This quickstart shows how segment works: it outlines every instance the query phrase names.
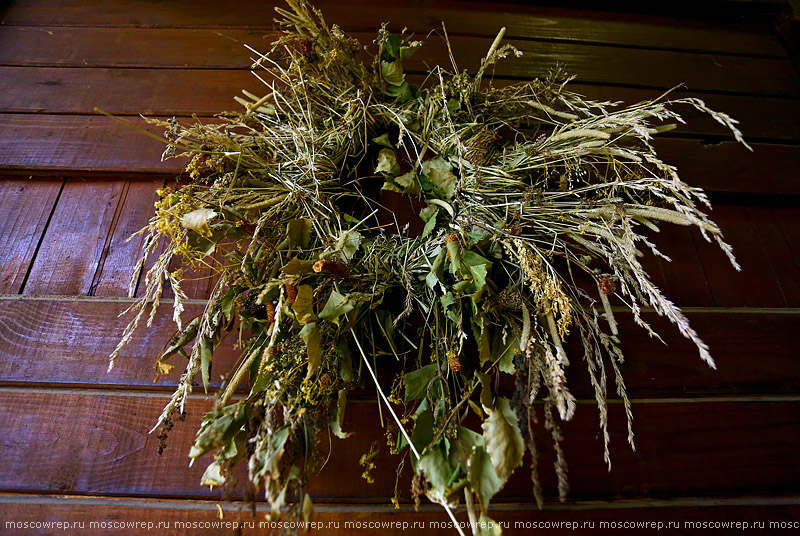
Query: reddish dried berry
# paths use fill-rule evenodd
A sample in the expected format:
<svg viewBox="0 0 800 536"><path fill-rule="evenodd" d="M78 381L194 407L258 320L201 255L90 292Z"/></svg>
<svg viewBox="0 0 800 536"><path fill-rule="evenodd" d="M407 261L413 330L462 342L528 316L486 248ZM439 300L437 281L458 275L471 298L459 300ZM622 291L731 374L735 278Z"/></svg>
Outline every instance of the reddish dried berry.
<svg viewBox="0 0 800 536"><path fill-rule="evenodd" d="M613 295L616 291L616 286L615 282L606 275L603 275L599 282L599 287L602 292L606 295Z"/></svg>
<svg viewBox="0 0 800 536"><path fill-rule="evenodd" d="M342 264L336 261L327 259L322 259L315 262L313 269L316 273L326 272L330 273L336 277L343 279L348 278L350 274L348 268Z"/></svg>

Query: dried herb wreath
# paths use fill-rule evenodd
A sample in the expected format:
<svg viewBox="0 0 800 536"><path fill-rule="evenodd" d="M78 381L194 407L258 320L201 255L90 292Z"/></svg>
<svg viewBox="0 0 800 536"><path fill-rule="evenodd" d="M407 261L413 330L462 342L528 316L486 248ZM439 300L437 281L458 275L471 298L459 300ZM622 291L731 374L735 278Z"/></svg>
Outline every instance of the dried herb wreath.
<svg viewBox="0 0 800 536"><path fill-rule="evenodd" d="M151 254L158 257L145 275L144 293L130 309L136 313L111 357L111 365L145 315L152 319L166 283L172 287L177 332L155 364L159 375L171 372L182 358L186 368L156 427L165 437L177 414L182 416L197 373L207 392L213 359L223 337L236 336L241 356L217 395L215 409L205 416L189 457L214 454L202 483L222 486L236 463L246 461L251 482L264 491L275 515L310 516L312 508L305 486L326 457L327 436L347 437L343 422L348 392L370 383L377 387L379 411L393 452L399 456L398 479L407 457L413 469L412 491L452 510L463 496L471 521L488 520L489 502L531 451L533 494L542 505L534 437L545 431L554 444L560 497L568 491L559 424L573 417L576 405L567 385L568 358L563 343L568 334L581 339L584 354L569 357L586 365L594 388L609 467L607 420L608 368L627 413L632 447L631 411L620 369L623 358L610 297L631 311L636 323L654 335L639 313L648 306L673 322L697 347L702 360L714 367L709 351L678 308L655 287L639 262L640 248L662 255L642 232L666 223L698 227L706 239L715 241L739 269L718 227L697 207L709 204L703 192L680 181L675 168L659 159L649 140L683 119L672 109L683 105L708 113L744 143L733 119L692 98L659 99L630 106L588 100L570 90L560 70L546 79L495 88L485 75L497 60L521 53L497 37L475 75L454 69L432 68L420 86L407 82L402 63L423 44L380 28L374 56L303 0L287 0L291 10L278 9L282 31L267 54L257 54L253 68L269 75L264 97L244 92L244 112L222 114L216 124L150 121L167 127L167 156L189 156L190 184L161 190L154 217L142 231L148 239L134 282ZM212 267L219 277L203 313L183 325L182 270L174 264ZM418 203L424 227L416 234L396 220L389 227L379 217L381 190L408 196ZM496 386L499 375L513 375L515 389L510 399ZM368 480L376 445L362 459ZM541 403L544 419L538 422L533 409Z"/></svg>

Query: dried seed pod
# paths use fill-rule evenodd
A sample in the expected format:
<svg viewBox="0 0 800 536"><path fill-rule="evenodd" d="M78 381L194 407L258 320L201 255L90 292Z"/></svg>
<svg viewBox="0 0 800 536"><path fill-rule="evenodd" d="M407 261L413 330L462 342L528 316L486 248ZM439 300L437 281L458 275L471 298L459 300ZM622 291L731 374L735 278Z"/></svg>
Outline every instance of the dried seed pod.
<svg viewBox="0 0 800 536"><path fill-rule="evenodd" d="M325 389L329 388L332 384L332 380L330 374L326 373L319 378L319 382L320 388L324 390Z"/></svg>
<svg viewBox="0 0 800 536"><path fill-rule="evenodd" d="M313 268L314 272L320 273L325 272L331 273L335 277L343 279L348 278L350 274L347 267L337 261L328 259L320 259L314 263Z"/></svg>
<svg viewBox="0 0 800 536"><path fill-rule="evenodd" d="M298 48L302 54L310 54L313 50L313 44L311 40L307 39L302 39L298 41Z"/></svg>
<svg viewBox="0 0 800 536"><path fill-rule="evenodd" d="M286 283L285 290L287 298L287 302L291 305L295 304L295 300L297 295L297 285L293 283Z"/></svg>
<svg viewBox="0 0 800 536"><path fill-rule="evenodd" d="M502 307L510 310L517 311L522 310L524 303L523 297L522 296L518 289L509 287L503 290L497 297L497 303Z"/></svg>
<svg viewBox="0 0 800 536"><path fill-rule="evenodd" d="M616 284L611 277L607 274L603 274L598 284L601 291L606 295L613 295L616 291Z"/></svg>
<svg viewBox="0 0 800 536"><path fill-rule="evenodd" d="M452 371L457 372L461 370L462 366L458 355L452 355L448 357L448 362L449 366Z"/></svg>
<svg viewBox="0 0 800 536"><path fill-rule="evenodd" d="M265 306L269 323L271 323L274 321L275 317L276 308L274 303L270 302L268 302Z"/></svg>

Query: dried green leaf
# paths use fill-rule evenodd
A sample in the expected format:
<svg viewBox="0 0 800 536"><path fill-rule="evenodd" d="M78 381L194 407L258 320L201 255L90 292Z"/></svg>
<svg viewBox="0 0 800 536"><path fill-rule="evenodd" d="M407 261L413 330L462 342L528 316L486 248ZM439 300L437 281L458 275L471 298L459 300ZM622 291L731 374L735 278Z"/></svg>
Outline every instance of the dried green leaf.
<svg viewBox="0 0 800 536"><path fill-rule="evenodd" d="M496 472L489 455L486 451L483 446L476 446L473 450L469 461L468 480L471 490L477 495L482 510L486 510L491 499L502 487L505 481L501 481Z"/></svg>
<svg viewBox="0 0 800 536"><path fill-rule="evenodd" d="M349 297L333 291L330 296L325 306L319 315L320 318L334 323L339 326L340 318L341 316L353 310L354 304L350 301Z"/></svg>
<svg viewBox="0 0 800 536"><path fill-rule="evenodd" d="M393 177L401 171L401 169L397 161L397 156L394 150L384 148L379 151L378 158L378 162L374 172L379 173L383 173Z"/></svg>
<svg viewBox="0 0 800 536"><path fill-rule="evenodd" d="M405 401L406 403L423 398L427 391L427 387L437 372L438 368L437 363L431 363L416 370L403 375L403 382L405 389Z"/></svg>
<svg viewBox="0 0 800 536"><path fill-rule="evenodd" d="M498 398L495 403L495 409L488 411L489 416L482 426L483 432L484 446L489 455L500 482L505 483L513 472L522 462L525 446L518 425L517 418L510 406L508 399Z"/></svg>
<svg viewBox="0 0 800 536"><path fill-rule="evenodd" d="M314 510L312 501L310 496L307 492L304 496L302 510L303 521L307 524L310 520Z"/></svg>
<svg viewBox="0 0 800 536"><path fill-rule="evenodd" d="M293 219L288 222L287 227L287 237L289 240L289 246L306 248L309 244L312 230L311 221L304 218L299 219Z"/></svg>
<svg viewBox="0 0 800 536"><path fill-rule="evenodd" d="M316 321L316 316L313 310L313 288L309 285L299 285L297 288L297 293L294 304L292 304L292 309L295 314L295 317L300 324L305 324Z"/></svg>
<svg viewBox="0 0 800 536"><path fill-rule="evenodd" d="M300 331L299 335L306 345L306 350L308 358L308 368L306 378L310 378L319 366L321 362L322 355L321 342L321 334L316 322L312 322L304 325Z"/></svg>
<svg viewBox="0 0 800 536"><path fill-rule="evenodd" d="M359 232L351 230L342 233L338 239L335 246L335 250L339 252L345 262L349 262L354 256L361 245L363 237Z"/></svg>
<svg viewBox="0 0 800 536"><path fill-rule="evenodd" d="M341 439L344 439L351 435L351 433L345 433L342 429L345 415L346 403L346 389L341 389L338 391L337 402L333 419L331 419L330 424L331 429L335 436Z"/></svg>
<svg viewBox="0 0 800 536"><path fill-rule="evenodd" d="M316 261L310 260L302 260L295 257L291 259L288 263L281 268L282 272L287 275L306 275L313 272L313 266Z"/></svg>
<svg viewBox="0 0 800 536"><path fill-rule="evenodd" d="M426 493L431 500L440 504L449 504L447 500L447 485L453 472L453 468L449 464L439 444L436 444L422 452L419 459L416 464L416 469L424 474L425 479L431 486Z"/></svg>
<svg viewBox="0 0 800 536"><path fill-rule="evenodd" d="M436 186L441 196L446 199L450 199L454 196L457 183L457 177L453 174L451 164L441 157L437 157L423 162L422 167L423 172L431 183Z"/></svg>
<svg viewBox="0 0 800 536"><path fill-rule="evenodd" d="M208 389L210 374L211 364L213 356L213 340L207 337L202 337L200 343L200 347L199 351L201 360L201 376L205 394L208 394Z"/></svg>

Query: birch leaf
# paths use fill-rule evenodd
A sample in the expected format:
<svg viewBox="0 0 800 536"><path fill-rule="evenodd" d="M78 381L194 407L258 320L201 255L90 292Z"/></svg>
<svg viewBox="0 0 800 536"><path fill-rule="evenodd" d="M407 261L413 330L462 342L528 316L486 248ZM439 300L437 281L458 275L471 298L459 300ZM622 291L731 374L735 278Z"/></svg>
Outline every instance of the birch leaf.
<svg viewBox="0 0 800 536"><path fill-rule="evenodd" d="M428 385L434 376L438 367L437 363L432 363L416 370L403 375L403 383L405 387L405 401L406 403L423 398L426 393Z"/></svg>
<svg viewBox="0 0 800 536"><path fill-rule="evenodd" d="M374 172L379 173L384 173L390 175L397 175L401 170L401 169L397 161L397 157L395 151L391 149L384 148L379 151L378 158L378 162Z"/></svg>
<svg viewBox="0 0 800 536"><path fill-rule="evenodd" d="M359 232L350 230L343 233L338 239L335 246L335 249L340 252L344 259L344 260L349 262L354 256L361 244L363 237Z"/></svg>
<svg viewBox="0 0 800 536"><path fill-rule="evenodd" d="M335 416L331 421L330 424L331 429L335 436L343 440L352 434L343 432L342 428L345 415L346 403L346 389L339 389L338 394Z"/></svg>
<svg viewBox="0 0 800 536"><path fill-rule="evenodd" d="M476 493L481 506L481 510L485 511L492 497L502 488L504 481L500 480L492 464L491 458L483 446L476 446L473 450L472 455L469 460L468 481L472 491Z"/></svg>
<svg viewBox="0 0 800 536"><path fill-rule="evenodd" d="M321 318L332 322L339 326L340 317L354 309L354 305L350 301L348 297L341 294L333 290L325 306L318 316Z"/></svg>
<svg viewBox="0 0 800 536"><path fill-rule="evenodd" d="M316 321L303 326L299 333L300 337L306 344L306 349L308 357L308 370L306 378L310 378L319 366L321 362L322 355L321 344L321 335Z"/></svg>
<svg viewBox="0 0 800 536"><path fill-rule="evenodd" d="M452 167L447 161L440 157L437 157L427 161L422 164L422 172L426 175L428 180L437 187L442 195L447 199L451 199L455 193L457 183L457 179L452 171Z"/></svg>
<svg viewBox="0 0 800 536"><path fill-rule="evenodd" d="M299 285L297 289L297 294L292 309L298 322L301 324L307 324L316 320L316 316L313 311L313 288L309 285Z"/></svg>
<svg viewBox="0 0 800 536"><path fill-rule="evenodd" d="M494 410L488 410L489 417L482 425L485 448L489 455L500 482L505 483L514 470L522 463L524 452L524 443L518 425L517 418L510 406L508 400L504 398L497 398Z"/></svg>

